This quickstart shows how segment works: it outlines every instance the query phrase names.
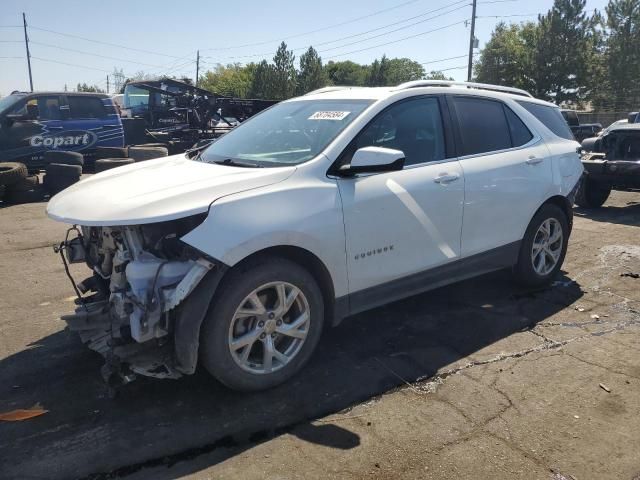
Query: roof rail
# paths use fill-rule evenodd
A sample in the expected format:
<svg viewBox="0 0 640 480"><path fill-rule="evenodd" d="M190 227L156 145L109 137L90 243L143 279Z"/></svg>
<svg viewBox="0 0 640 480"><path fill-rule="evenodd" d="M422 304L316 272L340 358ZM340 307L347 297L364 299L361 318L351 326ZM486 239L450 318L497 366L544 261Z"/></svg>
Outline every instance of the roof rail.
<svg viewBox="0 0 640 480"><path fill-rule="evenodd" d="M444 86L451 87L463 87L514 94L534 98L528 91L516 88L481 83L469 82L448 81L444 80L418 80L403 83L397 86L394 90L402 90L411 88L428 87L440 87Z"/></svg>
<svg viewBox="0 0 640 480"><path fill-rule="evenodd" d="M328 87L323 87L309 92L305 94L304 95L304 96L317 94L336 91L344 90L353 88L357 88L358 87L348 86L326 86Z"/></svg>

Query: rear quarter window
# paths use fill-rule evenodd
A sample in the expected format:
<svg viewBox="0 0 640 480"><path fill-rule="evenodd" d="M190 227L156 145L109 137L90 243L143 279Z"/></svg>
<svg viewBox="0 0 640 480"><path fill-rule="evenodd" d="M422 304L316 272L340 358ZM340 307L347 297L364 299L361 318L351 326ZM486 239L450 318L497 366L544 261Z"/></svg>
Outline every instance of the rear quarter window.
<svg viewBox="0 0 640 480"><path fill-rule="evenodd" d="M567 140L575 140L574 136L561 112L559 108L550 106L532 103L524 101L518 101L518 103L534 116L550 130L556 135Z"/></svg>

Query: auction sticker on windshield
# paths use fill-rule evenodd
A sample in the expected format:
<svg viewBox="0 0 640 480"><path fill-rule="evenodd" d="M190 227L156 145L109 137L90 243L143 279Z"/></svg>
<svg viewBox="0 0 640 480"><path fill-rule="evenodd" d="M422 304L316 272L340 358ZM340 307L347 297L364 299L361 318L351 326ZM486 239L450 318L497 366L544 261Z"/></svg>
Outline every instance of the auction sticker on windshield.
<svg viewBox="0 0 640 480"><path fill-rule="evenodd" d="M312 114L308 119L311 120L342 120L347 117L351 113L348 111L319 111Z"/></svg>

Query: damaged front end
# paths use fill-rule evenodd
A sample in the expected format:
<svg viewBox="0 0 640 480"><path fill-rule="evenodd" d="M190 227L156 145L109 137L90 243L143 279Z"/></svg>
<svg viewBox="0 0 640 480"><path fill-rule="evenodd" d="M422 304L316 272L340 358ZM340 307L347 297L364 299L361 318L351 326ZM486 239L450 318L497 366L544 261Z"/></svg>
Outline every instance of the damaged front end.
<svg viewBox="0 0 640 480"><path fill-rule="evenodd" d="M110 386L114 387L133 380L137 374L159 378L177 378L184 374L194 373L196 363L199 328L217 284L226 267L183 242L179 239L204 220L205 214L178 220L146 225L114 227L74 227L69 229L66 240L57 247L78 296L75 313L63 316L70 330L77 331L84 344L106 357L103 375ZM76 284L69 272L67 263L85 262L92 271L92 276ZM205 294L191 295L204 278L208 277Z"/></svg>

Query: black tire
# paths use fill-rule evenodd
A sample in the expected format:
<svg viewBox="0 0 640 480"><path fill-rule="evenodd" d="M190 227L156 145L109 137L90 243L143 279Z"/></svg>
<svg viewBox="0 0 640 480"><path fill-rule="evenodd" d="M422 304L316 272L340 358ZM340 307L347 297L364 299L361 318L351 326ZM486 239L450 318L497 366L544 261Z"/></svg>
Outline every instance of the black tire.
<svg viewBox="0 0 640 480"><path fill-rule="evenodd" d="M52 163L70 165L78 166L82 167L84 164L84 158L82 154L77 152L69 152L65 151L49 150L44 153L44 159L46 164L50 164Z"/></svg>
<svg viewBox="0 0 640 480"><path fill-rule="evenodd" d="M545 204L540 208L531 221L527 229L521 244L518 261L513 270L516 280L523 285L534 287L539 287L550 283L557 274L561 267L565 258L570 231L567 217L564 211L556 205L550 204ZM548 219L555 219L559 224L562 231L562 241L560 254L554 267L547 273L542 275L535 271L532 257L533 243L540 226Z"/></svg>
<svg viewBox="0 0 640 480"><path fill-rule="evenodd" d="M80 180L80 177L52 177L49 175L45 175L43 179L43 186L46 192L51 196L55 195L61 191L76 183Z"/></svg>
<svg viewBox="0 0 640 480"><path fill-rule="evenodd" d="M0 165L0 185L11 185L16 183L28 176L28 171L26 166L24 164L16 162L2 162Z"/></svg>
<svg viewBox="0 0 640 480"><path fill-rule="evenodd" d="M158 147L136 146L130 146L129 149L129 157L133 159L137 162L142 161L168 156L168 149L165 147Z"/></svg>
<svg viewBox="0 0 640 480"><path fill-rule="evenodd" d="M6 191L6 186L4 185L0 185L0 201L3 201Z"/></svg>
<svg viewBox="0 0 640 480"><path fill-rule="evenodd" d="M38 202L43 201L45 196L45 190L43 186L38 184L30 189L26 190L16 190L12 191L10 190L6 192L5 199L6 202L12 204L20 204Z"/></svg>
<svg viewBox="0 0 640 480"><path fill-rule="evenodd" d="M579 206L585 208L599 208L605 203L609 196L612 189L610 185L605 185L595 182L587 177L582 180L576 195L575 203Z"/></svg>
<svg viewBox="0 0 640 480"><path fill-rule="evenodd" d="M82 173L82 167L77 165L59 164L55 163L51 163L45 167L46 178L47 176L51 180L55 178L68 178L73 179L76 181L79 179Z"/></svg>
<svg viewBox="0 0 640 480"><path fill-rule="evenodd" d="M6 187L6 191L10 193L12 192L25 191L31 190L40 184L38 175L30 175L13 184Z"/></svg>
<svg viewBox="0 0 640 480"><path fill-rule="evenodd" d="M95 173L99 173L107 170L134 163L134 160L130 158L112 158L108 159L102 159L96 160L95 165Z"/></svg>
<svg viewBox="0 0 640 480"><path fill-rule="evenodd" d="M103 159L116 158L128 158L128 148L124 147L97 147L95 151L95 160Z"/></svg>
<svg viewBox="0 0 640 480"><path fill-rule="evenodd" d="M159 143L149 143L133 145L131 146L137 148L143 147L144 148L155 147L166 148L167 146L167 144L163 142Z"/></svg>
<svg viewBox="0 0 640 480"><path fill-rule="evenodd" d="M322 332L324 320L324 307L322 294L312 275L299 265L288 260L274 257L248 263L233 270L225 277L216 294L201 331L200 340L200 356L203 366L217 379L230 388L241 391L256 391L273 387L286 381L301 369L310 358L318 343ZM270 373L252 373L241 368L233 358L229 346L229 331L235 312L250 293L261 286L275 281L286 282L298 288L306 298L309 309L309 324L307 336L297 352L286 365ZM288 341L290 337L281 336L281 340ZM256 346L250 347L261 349L261 342Z"/></svg>

